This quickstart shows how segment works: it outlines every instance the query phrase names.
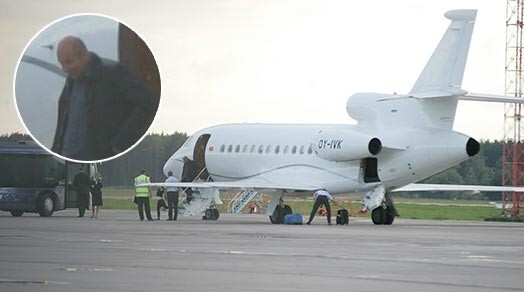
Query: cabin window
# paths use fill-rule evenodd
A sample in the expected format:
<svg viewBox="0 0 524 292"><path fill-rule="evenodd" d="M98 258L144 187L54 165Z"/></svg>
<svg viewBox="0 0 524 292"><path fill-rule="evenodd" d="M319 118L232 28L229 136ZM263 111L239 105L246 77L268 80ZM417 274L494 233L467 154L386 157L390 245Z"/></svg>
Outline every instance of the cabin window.
<svg viewBox="0 0 524 292"><path fill-rule="evenodd" d="M309 145L307 153L309 154L307 155L311 155L313 151L312 152L312 147L313 146Z"/></svg>
<svg viewBox="0 0 524 292"><path fill-rule="evenodd" d="M283 153L286 154L288 153L289 147L287 144L284 148Z"/></svg>
<svg viewBox="0 0 524 292"><path fill-rule="evenodd" d="M303 155L305 151L305 147L303 144L300 148L299 152L302 156Z"/></svg>
<svg viewBox="0 0 524 292"><path fill-rule="evenodd" d="M297 148L297 147L295 144L292 148L291 152L292 154L296 154Z"/></svg>
<svg viewBox="0 0 524 292"><path fill-rule="evenodd" d="M277 145L275 149L275 154L278 154L280 151L280 145Z"/></svg>
<svg viewBox="0 0 524 292"><path fill-rule="evenodd" d="M228 145L227 153L228 151L228 153L232 152L232 145Z"/></svg>
<svg viewBox="0 0 524 292"><path fill-rule="evenodd" d="M258 149L258 153L261 154L263 153L263 149L265 147L262 145L260 145Z"/></svg>
<svg viewBox="0 0 524 292"><path fill-rule="evenodd" d="M266 154L269 154L271 151L271 145L268 145L266 148Z"/></svg>
<svg viewBox="0 0 524 292"><path fill-rule="evenodd" d="M240 145L236 145L235 150L235 151L237 154L240 150Z"/></svg>
<svg viewBox="0 0 524 292"><path fill-rule="evenodd" d="M225 150L225 146L223 143L220 148L220 152L224 152Z"/></svg>
<svg viewBox="0 0 524 292"><path fill-rule="evenodd" d="M246 144L245 144L242 151L244 153L246 153L248 149L248 145Z"/></svg>
<svg viewBox="0 0 524 292"><path fill-rule="evenodd" d="M253 153L255 152L256 145L255 147L254 143L251 147L250 152Z"/></svg>

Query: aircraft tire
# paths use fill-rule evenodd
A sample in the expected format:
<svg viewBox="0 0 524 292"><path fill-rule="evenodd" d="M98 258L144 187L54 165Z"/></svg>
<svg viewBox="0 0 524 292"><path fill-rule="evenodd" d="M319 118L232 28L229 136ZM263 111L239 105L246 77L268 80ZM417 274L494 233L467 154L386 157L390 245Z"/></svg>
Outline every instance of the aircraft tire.
<svg viewBox="0 0 524 292"><path fill-rule="evenodd" d="M209 220L211 216L211 209L206 209L206 212L205 210L203 217L202 215L202 220Z"/></svg>
<svg viewBox="0 0 524 292"><path fill-rule="evenodd" d="M218 220L220 213L218 209L206 209L206 210L203 216L202 215L202 220Z"/></svg>
<svg viewBox="0 0 524 292"><path fill-rule="evenodd" d="M384 221L384 225L391 225L393 222L395 217L392 211L388 209L385 209L384 215L385 215Z"/></svg>
<svg viewBox="0 0 524 292"><path fill-rule="evenodd" d="M10 211L10 212L13 217L18 217L22 216L24 212L19 210L14 210Z"/></svg>
<svg viewBox="0 0 524 292"><path fill-rule="evenodd" d="M44 194L40 195L37 201L37 210L40 216L43 217L49 217L53 214L54 210L54 202L52 198L49 194Z"/></svg>
<svg viewBox="0 0 524 292"><path fill-rule="evenodd" d="M373 210L371 214L371 218L374 224L377 225L381 225L385 224L385 220L386 216L385 213L386 213L384 208L380 207L378 207Z"/></svg>
<svg viewBox="0 0 524 292"><path fill-rule="evenodd" d="M211 217L209 217L209 220L218 220L218 219L220 215L220 213L218 209L211 209Z"/></svg>

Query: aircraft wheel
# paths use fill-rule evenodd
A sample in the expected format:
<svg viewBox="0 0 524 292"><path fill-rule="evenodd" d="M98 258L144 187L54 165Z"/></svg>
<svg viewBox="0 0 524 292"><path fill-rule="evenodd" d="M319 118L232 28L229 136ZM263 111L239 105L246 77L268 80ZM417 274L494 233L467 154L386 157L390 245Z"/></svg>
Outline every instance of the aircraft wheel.
<svg viewBox="0 0 524 292"><path fill-rule="evenodd" d="M24 212L22 211L17 210L13 210L9 212L11 213L11 215L15 217L19 217L23 215Z"/></svg>
<svg viewBox="0 0 524 292"><path fill-rule="evenodd" d="M202 220L209 220L211 215L211 209L206 209L206 212L205 210L203 217L202 215Z"/></svg>
<svg viewBox="0 0 524 292"><path fill-rule="evenodd" d="M37 203L37 210L40 216L43 217L49 217L53 214L54 210L54 202L50 195L48 194L43 194L38 198Z"/></svg>
<svg viewBox="0 0 524 292"><path fill-rule="evenodd" d="M218 220L218 219L220 215L219 210L217 209L211 209L211 217L209 217L209 220Z"/></svg>
<svg viewBox="0 0 524 292"><path fill-rule="evenodd" d="M376 208L372 211L371 218L374 224L376 225L380 225L385 224L385 209L381 207L377 207L379 208Z"/></svg>
<svg viewBox="0 0 524 292"><path fill-rule="evenodd" d="M218 220L220 213L218 209L207 209L204 214L202 218L204 220Z"/></svg>
<svg viewBox="0 0 524 292"><path fill-rule="evenodd" d="M392 211L388 209L385 209L385 216L384 225L391 225L393 222L395 217Z"/></svg>
<svg viewBox="0 0 524 292"><path fill-rule="evenodd" d="M274 211L272 215L270 216L270 220L272 224L283 224L283 220L284 214L283 216L284 210L284 208L277 206Z"/></svg>

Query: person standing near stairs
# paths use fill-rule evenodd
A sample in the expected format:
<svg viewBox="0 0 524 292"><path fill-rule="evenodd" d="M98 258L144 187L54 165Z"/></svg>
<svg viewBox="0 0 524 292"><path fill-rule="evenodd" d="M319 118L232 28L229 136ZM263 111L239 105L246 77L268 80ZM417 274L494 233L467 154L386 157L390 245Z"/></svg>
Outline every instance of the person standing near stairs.
<svg viewBox="0 0 524 292"><path fill-rule="evenodd" d="M167 186L169 187L166 187L168 211L168 219L166 220L177 220L178 212L178 208L179 196L178 189L177 187L173 187ZM176 183L179 181L173 175L173 171L168 171L168 178L164 181L167 183Z"/></svg>
<svg viewBox="0 0 524 292"><path fill-rule="evenodd" d="M197 171L197 166L194 160L189 159L189 157L185 156L183 158L184 163L183 168L181 179L182 182L193 182L193 181L196 177L198 175ZM192 199L192 188L189 187L185 189L186 195L186 201L189 203Z"/></svg>

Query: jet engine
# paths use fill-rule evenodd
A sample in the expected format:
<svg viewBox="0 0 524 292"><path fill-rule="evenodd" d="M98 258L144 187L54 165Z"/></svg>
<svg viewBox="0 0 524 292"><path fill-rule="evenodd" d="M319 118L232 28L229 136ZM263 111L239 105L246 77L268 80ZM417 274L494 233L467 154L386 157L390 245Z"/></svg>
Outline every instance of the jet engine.
<svg viewBox="0 0 524 292"><path fill-rule="evenodd" d="M379 154L382 148L382 142L378 138L369 136L349 129L347 130L321 130L313 137L312 146L318 156L329 161L346 161L357 160L377 155Z"/></svg>

